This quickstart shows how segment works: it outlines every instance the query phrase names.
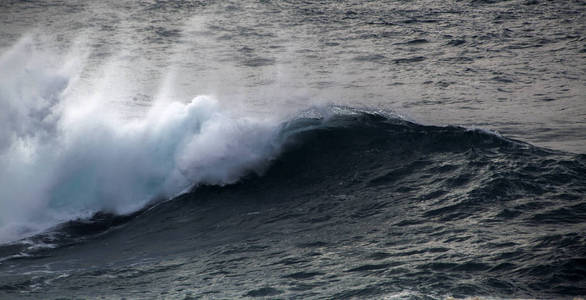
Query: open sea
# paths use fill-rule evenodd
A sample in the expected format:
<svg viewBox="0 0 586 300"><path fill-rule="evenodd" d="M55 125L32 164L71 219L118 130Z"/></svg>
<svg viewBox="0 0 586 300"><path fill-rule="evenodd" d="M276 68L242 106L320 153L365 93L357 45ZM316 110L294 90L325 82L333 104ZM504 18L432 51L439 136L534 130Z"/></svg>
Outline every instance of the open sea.
<svg viewBox="0 0 586 300"><path fill-rule="evenodd" d="M586 1L507 0L390 1L290 0L163 1L159 0L0 0L0 299L441 299L464 298L501 299L583 299L586 295Z"/></svg>

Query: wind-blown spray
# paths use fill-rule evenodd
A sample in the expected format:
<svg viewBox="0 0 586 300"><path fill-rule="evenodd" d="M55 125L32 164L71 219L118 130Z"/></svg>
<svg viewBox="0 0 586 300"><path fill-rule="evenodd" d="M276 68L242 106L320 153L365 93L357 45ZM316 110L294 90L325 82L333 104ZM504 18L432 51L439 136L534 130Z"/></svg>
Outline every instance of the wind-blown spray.
<svg viewBox="0 0 586 300"><path fill-rule="evenodd" d="M24 40L0 58L0 69L5 75L0 83L0 99L2 108L0 116L0 241L8 241L36 233L60 222L79 217L87 217L98 211L128 213L139 209L154 199L170 197L198 184L225 184L234 182L247 171L260 170L278 149L275 126L272 122L232 117L212 97L198 96L188 103L157 100L144 115L138 118L126 118L108 108L100 97L90 97L91 100L73 99L75 93L69 93L75 83L76 70L58 68L42 61L29 40Z"/></svg>

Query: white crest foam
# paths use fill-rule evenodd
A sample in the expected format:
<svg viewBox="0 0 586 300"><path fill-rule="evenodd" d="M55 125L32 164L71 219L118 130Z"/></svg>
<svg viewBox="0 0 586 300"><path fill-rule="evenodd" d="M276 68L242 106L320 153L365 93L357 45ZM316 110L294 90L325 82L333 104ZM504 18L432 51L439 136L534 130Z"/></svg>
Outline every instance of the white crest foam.
<svg viewBox="0 0 586 300"><path fill-rule="evenodd" d="M26 38L0 57L0 171L0 242L6 242L34 234L67 220L88 216L99 211L127 213L137 210L157 197L171 197L196 184L226 184L235 182L246 172L260 170L280 147L276 141L276 126L271 122L233 116L222 109L217 101L207 96L198 96L188 103L157 101L143 116L136 118L126 118L108 107L106 100L91 93L87 100L74 98L79 94L72 93L80 69L59 67L59 58L50 64L51 55L35 49L31 40Z"/></svg>

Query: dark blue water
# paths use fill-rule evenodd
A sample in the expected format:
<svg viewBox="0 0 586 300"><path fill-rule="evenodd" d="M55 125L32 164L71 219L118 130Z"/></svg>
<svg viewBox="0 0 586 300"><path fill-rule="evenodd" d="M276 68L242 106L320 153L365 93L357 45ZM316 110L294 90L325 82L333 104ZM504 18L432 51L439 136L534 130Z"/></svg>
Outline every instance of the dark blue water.
<svg viewBox="0 0 586 300"><path fill-rule="evenodd" d="M0 299L223 299L246 298L283 299L442 299L453 297L568 299L586 297L586 116L585 55L586 5L581 1L149 1L1 1L0 7Z"/></svg>
<svg viewBox="0 0 586 300"><path fill-rule="evenodd" d="M52 243L54 248L31 249L25 245L2 246L3 256L19 254L2 263L1 291L8 297L33 297L65 295L83 297L99 295L138 298L170 297L175 298L195 297L230 298L266 296L274 298L372 298L379 297L430 298L480 296L509 298L516 297L561 298L585 294L586 278L584 222L586 215L586 157L537 147L482 131L453 127L424 126L377 114L356 112L350 115L337 115L326 119L298 119L283 125L281 135L286 140L284 150L263 173L250 173L235 184L223 186L202 186L171 201L153 206L128 216L98 214L88 221L67 222L52 232L29 239L33 244Z"/></svg>

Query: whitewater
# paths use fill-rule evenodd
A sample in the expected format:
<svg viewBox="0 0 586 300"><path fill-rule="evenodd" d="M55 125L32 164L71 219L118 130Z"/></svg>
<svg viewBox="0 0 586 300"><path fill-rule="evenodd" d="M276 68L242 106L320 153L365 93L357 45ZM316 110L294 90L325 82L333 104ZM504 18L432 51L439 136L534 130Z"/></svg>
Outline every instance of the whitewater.
<svg viewBox="0 0 586 300"><path fill-rule="evenodd" d="M237 181L244 172L259 171L279 149L274 122L234 117L222 111L215 99L205 96L198 96L186 103L157 99L143 117L130 119L102 105L105 100L98 97L85 100L73 99L70 93L78 71L67 65L61 68L45 63L46 54L37 53L30 39L25 39L0 58L0 67L5 73L1 91L3 108L2 154L0 164L2 182L0 187L2 202L0 224L0 239L5 242L31 235L68 220L89 217L98 212L126 214L136 211L152 201L170 198L198 184L225 185Z"/></svg>

